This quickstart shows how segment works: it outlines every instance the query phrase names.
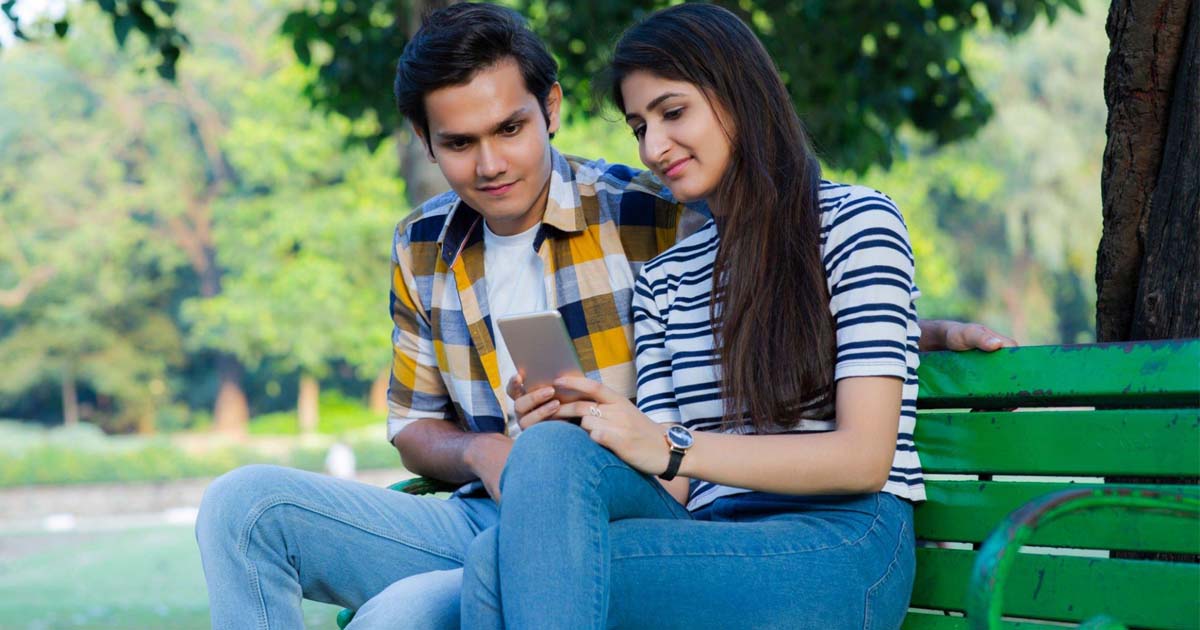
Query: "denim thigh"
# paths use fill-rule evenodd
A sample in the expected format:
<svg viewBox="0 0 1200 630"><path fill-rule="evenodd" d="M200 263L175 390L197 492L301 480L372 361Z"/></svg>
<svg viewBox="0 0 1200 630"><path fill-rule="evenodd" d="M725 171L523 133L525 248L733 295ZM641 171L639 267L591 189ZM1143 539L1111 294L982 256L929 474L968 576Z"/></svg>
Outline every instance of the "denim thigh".
<svg viewBox="0 0 1200 630"><path fill-rule="evenodd" d="M911 505L888 493L832 497L796 497L758 492L722 498L695 513L695 520L629 519L611 523L612 561L609 627L640 628L650 619L663 628L790 628L871 629L898 628L904 617L912 587L914 560Z"/></svg>

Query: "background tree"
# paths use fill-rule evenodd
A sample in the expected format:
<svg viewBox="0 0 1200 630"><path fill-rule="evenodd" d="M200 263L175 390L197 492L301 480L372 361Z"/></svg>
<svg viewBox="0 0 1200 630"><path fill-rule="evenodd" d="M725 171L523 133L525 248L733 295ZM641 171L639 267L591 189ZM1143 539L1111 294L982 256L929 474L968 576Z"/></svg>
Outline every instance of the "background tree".
<svg viewBox="0 0 1200 630"><path fill-rule="evenodd" d="M314 113L300 95L308 72L290 60L291 50L273 45L276 71L244 85L242 93L230 105L232 123L221 144L239 178L238 187L219 202L215 240L227 270L222 294L190 300L183 312L193 326L195 344L232 353L253 367L268 359L284 372L300 374L298 409L302 433L317 429L319 379L326 376L333 361L345 361L356 369L360 378L378 379L388 365L388 328L385 322L390 237L397 218L406 213L391 151L371 155L363 146L345 147L342 139L352 132L350 120Z"/></svg>
<svg viewBox="0 0 1200 630"><path fill-rule="evenodd" d="M375 399L387 390L386 258L394 225L415 201L443 188L412 174L429 163L391 107L392 59L378 51L403 44L420 13L408 2L396 14L382 3L310 3L305 0L262 0L235 4L182 3L169 17L187 30L194 47L179 57L173 82L152 71L162 58L152 39L130 29L120 53L111 14L96 2L71 3L70 31L61 43L50 36L3 51L0 62L0 201L0 351L0 361L16 367L0 377L0 414L53 421L81 400L81 414L117 431L150 426L135 410L155 407L161 427L206 426L204 408L217 399L220 356L236 366L242 413L260 416L253 432L290 432L296 427L296 408L311 429L319 389L346 395L347 414L337 410L339 395L322 398L333 423L379 421L356 402L374 381ZM970 81L993 113L973 137L948 144L910 118L887 129L891 166L876 163L860 173L856 160L825 151L829 178L866 183L889 193L905 212L917 257L922 316L979 319L1032 343L1092 340L1092 253L1099 231L1097 180L1103 106L1098 96L1104 7L1095 0L1082 20L1071 14L1035 21L1017 46L979 3L974 27L958 39L944 72L971 70ZM570 152L637 164L636 145L613 112L597 112L586 73L571 66L608 46L589 32L578 40L553 40L574 100L555 145ZM881 62L879 38L817 3L803 6L858 43L839 70L852 84ZM605 9L565 14L557 3L521 3L548 38L565 37L573 20ZM772 8L769 20L743 2L740 9L770 41L794 15ZM954 40L950 22L937 17L933 36L903 31L902 39ZM829 109L828 119L864 117L871 103ZM54 17L31 31L53 32ZM941 17L949 4L922 7ZM379 99L352 109L356 97ZM917 75L939 74L927 63Z"/></svg>
<svg viewBox="0 0 1200 630"><path fill-rule="evenodd" d="M0 398L12 399L48 384L58 389L63 421L70 426L86 415L112 429L154 430L155 412L168 401L168 369L182 361L180 332L168 314L177 257L158 241L155 228L144 212L145 185L128 166L137 161L138 145L156 122L154 115L132 123L106 104L115 92L131 86L102 82L66 63L72 52L60 49L55 55L19 57L0 67L0 112L0 226L0 286L9 287L0 306L0 390Z"/></svg>
<svg viewBox="0 0 1200 630"><path fill-rule="evenodd" d="M1098 294L1096 318L1099 340L1112 341L1200 336L1200 176L1200 42L1200 6L1192 0L1113 0L1106 28L1111 41L1104 92L1109 112L1102 184L1104 231L1099 250L1096 273Z"/></svg>
<svg viewBox="0 0 1200 630"><path fill-rule="evenodd" d="M983 33L968 42L963 54L983 78L979 84L987 93L1004 95L991 121L972 138L939 149L918 138L902 137L908 152L888 172L872 169L863 181L891 194L906 212L909 223L932 251L920 251L925 244L914 238L923 297L921 312L984 321L1030 344L1094 341L1091 325L1095 247L1100 231L1098 180L1105 111L1101 93L1103 58L1095 53L1106 48L1103 27L1106 5L1101 1L1091 1L1084 15L1062 15L1052 26L1039 22L1014 46L999 33ZM935 252L949 259L947 268L929 270Z"/></svg>

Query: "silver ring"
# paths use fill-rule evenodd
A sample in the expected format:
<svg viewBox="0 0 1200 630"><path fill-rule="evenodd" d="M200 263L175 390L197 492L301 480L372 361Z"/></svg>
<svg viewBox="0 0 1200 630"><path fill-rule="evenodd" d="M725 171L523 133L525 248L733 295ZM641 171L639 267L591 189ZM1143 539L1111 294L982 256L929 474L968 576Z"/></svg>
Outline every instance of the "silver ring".
<svg viewBox="0 0 1200 630"><path fill-rule="evenodd" d="M588 410L589 414L597 418L603 418L601 411L596 405L591 405Z"/></svg>

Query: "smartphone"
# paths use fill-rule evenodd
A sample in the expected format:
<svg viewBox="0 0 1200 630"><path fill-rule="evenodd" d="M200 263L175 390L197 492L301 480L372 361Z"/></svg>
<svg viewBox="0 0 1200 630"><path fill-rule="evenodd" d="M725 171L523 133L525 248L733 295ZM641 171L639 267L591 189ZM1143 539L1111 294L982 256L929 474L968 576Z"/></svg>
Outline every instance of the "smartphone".
<svg viewBox="0 0 1200 630"><path fill-rule="evenodd" d="M547 386L553 387L553 380L563 376L574 376L583 377L584 373L561 315L558 311L548 311L500 318L497 323L509 353L518 371L522 376L526 392ZM585 398L581 393L571 389L558 387L554 397L562 404Z"/></svg>

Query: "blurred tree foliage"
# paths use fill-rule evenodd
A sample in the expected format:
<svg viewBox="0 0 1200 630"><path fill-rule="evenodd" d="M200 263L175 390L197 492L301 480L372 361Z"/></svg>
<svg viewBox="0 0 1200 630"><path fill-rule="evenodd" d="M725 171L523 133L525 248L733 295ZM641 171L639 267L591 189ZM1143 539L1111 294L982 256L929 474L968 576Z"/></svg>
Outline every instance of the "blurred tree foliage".
<svg viewBox="0 0 1200 630"><path fill-rule="evenodd" d="M989 120L993 108L977 85L963 51L963 40L981 25L1011 35L1023 32L1042 14L1052 19L1065 7L1080 10L1077 0L920 0L916 2L779 0L725 0L717 2L742 16L754 28L779 67L795 103L822 153L832 164L860 172L874 164L889 165L901 144L895 132L907 123L940 144L969 136ZM321 68L308 93L316 103L353 118L368 116L377 126L375 133L363 137L369 144L391 134L401 123L390 95L378 89L378 76L389 76L417 13L433 2L381 0L360 0L353 2L312 2L289 15L282 28L292 39L300 59ZM619 2L572 2L568 0L512 0L511 5L526 15L560 61L560 76L568 101L574 105L567 115L588 116L598 110L595 82L617 37L631 22L675 2L671 0L627 0Z"/></svg>
<svg viewBox="0 0 1200 630"><path fill-rule="evenodd" d="M58 385L65 419L71 424L79 419L77 388L82 383L94 394L90 403L116 427L148 427L157 408L168 400L168 369L182 361L181 335L168 313L177 255L158 239L146 213L151 193L129 164L149 159L148 147L139 142L144 132L169 142L161 116L131 117L137 112L114 105L136 98L134 86L109 80L104 62L81 48L58 48L55 55L11 55L0 68L0 214L0 287L15 287L0 312L0 397L12 398L46 385Z"/></svg>
<svg viewBox="0 0 1200 630"><path fill-rule="evenodd" d="M1011 35L1026 31L1043 14L1053 20L1063 8L1080 10L1079 0L919 0L913 3L878 0L723 0L719 3L742 16L756 31L779 66L797 107L822 151L834 165L861 172L873 164L889 165L901 144L896 132L907 122L940 144L967 137L987 122L993 110L963 53L963 40L980 26ZM281 26L301 61L320 68L308 87L308 95L318 104L353 119L370 120L353 135L373 148L396 131L401 122L388 91L379 89L423 12L445 0L310 0L289 14ZM524 13L560 60L562 84L576 116L595 112L593 82L618 34L632 22L675 0L633 0L577 3L567 0L512 0L508 3ZM116 39L123 42L130 29L139 31L149 43L160 74L169 78L186 40L187 21L177 18L175 0L93 0L111 18ZM65 33L69 19L64 16L53 28ZM3 3L10 16L13 2Z"/></svg>
<svg viewBox="0 0 1200 630"><path fill-rule="evenodd" d="M361 377L374 377L388 365L386 304L389 250L393 225L406 212L393 154L343 146L353 122L313 112L301 92L309 71L296 62L288 45L273 36L283 13L271 6L235 5L184 11L199 47L179 63L188 73L172 84L135 70L104 32L104 18L86 8L75 13L72 35L60 45L27 46L6 52L0 71L0 197L5 245L0 251L0 288L6 289L6 308L0 309L0 360L13 367L0 375L0 395L16 401L49 384L63 384L64 415L70 417L71 400L82 397L93 418L114 428L152 429L153 411L207 383L193 371L211 372L214 353L232 355L256 372L323 377L331 364L347 365Z"/></svg>
<svg viewBox="0 0 1200 630"><path fill-rule="evenodd" d="M16 45L0 59L0 365L0 416L72 415L70 399L81 401L76 413L115 430L151 429L154 421L181 428L214 400L216 356L229 356L245 367L244 385L257 413L296 407L300 379L360 392L388 366L387 261L394 223L407 212L390 91L391 65L358 28L334 23L352 3L260 2L182 5L169 16L185 27L193 47L177 60L174 82L147 71L159 56L154 38L112 36L112 12L94 1L73 9L65 40ZM822 139L830 179L865 182L891 195L906 214L917 258L921 316L979 319L1032 343L1090 339L1094 246L1099 234L1098 185L1104 111L1099 91L1104 46L1102 2L1094 0L1085 17L1062 15L1052 28L1039 20L1015 47L1007 35L1057 3L996 3L1013 11L988 19L989 3L967 4L972 34L938 18L934 41L947 48L943 78L932 82L889 68L898 53L879 53L891 30L884 21L872 55L863 48L875 18L902 10L882 2L860 27L832 3L810 3L798 15L752 3L739 4L774 51L790 28L814 29L794 20L841 16L857 47L845 86L814 75L800 108L839 140ZM554 143L565 152L637 164L636 145L621 122L593 113L587 69L623 22L595 7L564 14L558 3L522 4L559 54L575 107ZM914 113L938 98L930 89L958 95L975 116L996 109L975 138L940 147L955 132L924 127ZM384 81L338 55L356 43ZM568 25L587 18L597 25L580 44L567 39ZM368 0L353 7L377 7L370 21L384 34L395 18ZM959 4L928 1L904 6L942 16ZM803 61L833 76L837 55ZM915 45L912 20L905 22L895 45ZM337 86L357 80L363 100ZM913 82L911 104L899 96L905 81ZM835 26L815 28L821 47ZM346 138L374 139L380 151ZM297 34L309 19L317 31Z"/></svg>
<svg viewBox="0 0 1200 630"><path fill-rule="evenodd" d="M982 321L1012 334L1025 343L1070 343L1094 341L1095 286L1092 280L1101 225L1099 187L1106 109L1102 98L1105 2L1092 0L1083 15L1064 15L1052 27L1039 23L1016 45L995 33L984 34L970 41L964 52L973 67L979 68L984 91L1001 97L993 120L971 139L938 149L920 138L905 137L906 154L888 171L873 168L862 180L892 196L905 213L913 233L919 283L925 295L919 304L921 315Z"/></svg>

